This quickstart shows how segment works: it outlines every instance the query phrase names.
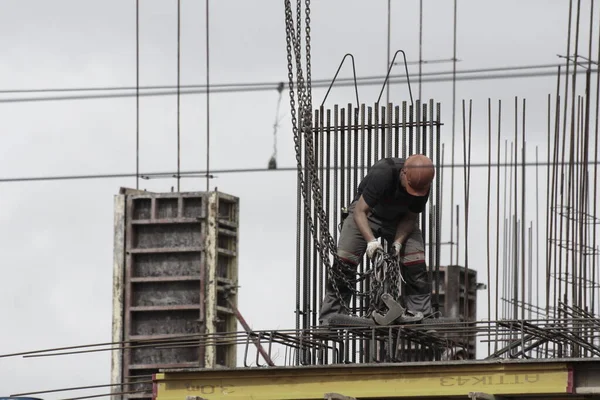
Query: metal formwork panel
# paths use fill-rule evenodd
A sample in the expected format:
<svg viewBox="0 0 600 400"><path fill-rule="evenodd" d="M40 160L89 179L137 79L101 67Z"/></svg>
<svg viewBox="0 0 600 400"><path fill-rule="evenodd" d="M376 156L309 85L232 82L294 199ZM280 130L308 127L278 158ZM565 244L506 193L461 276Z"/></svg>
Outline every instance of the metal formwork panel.
<svg viewBox="0 0 600 400"><path fill-rule="evenodd" d="M115 205L115 276L113 334L115 341L124 341L123 350L113 356L113 383L132 383L123 387L123 391L139 391L126 398L150 398L152 393L149 383L134 384L135 381L147 381L149 376L161 368L235 366L235 346L200 345L196 342L199 334L236 331L236 320L230 304L237 306L237 250L239 211L238 198L217 192L162 193L134 192L117 197Z"/></svg>
<svg viewBox="0 0 600 400"><path fill-rule="evenodd" d="M438 293L439 303L439 310L442 316L452 319L457 319L467 322L472 322L476 321L477 300L477 271L460 266L454 265L440 266L439 271L439 283L433 286L440 289ZM468 358L472 359L476 358L476 341L475 334L463 334L459 335L453 335L450 339L466 346ZM465 278L465 269L467 273Z"/></svg>
<svg viewBox="0 0 600 400"><path fill-rule="evenodd" d="M237 321L231 305L237 308L238 252L239 204L238 198L221 193L215 192L208 199L208 215L207 256L211 260L207 263L208 269L207 273L211 278L207 282L206 327L206 333L211 334L222 332L233 332L237 330ZM232 344L222 344L205 353L205 366L230 366L236 364L236 346Z"/></svg>
<svg viewBox="0 0 600 400"><path fill-rule="evenodd" d="M453 265L447 266L440 266L439 289L439 301L440 311L443 316L451 318L458 318L470 321L476 320L476 314L477 304L476 300L477 292L477 272L472 269L468 269L468 273L465 280L465 268L461 266ZM464 289L468 286L468 290ZM465 296L468 292L468 297Z"/></svg>

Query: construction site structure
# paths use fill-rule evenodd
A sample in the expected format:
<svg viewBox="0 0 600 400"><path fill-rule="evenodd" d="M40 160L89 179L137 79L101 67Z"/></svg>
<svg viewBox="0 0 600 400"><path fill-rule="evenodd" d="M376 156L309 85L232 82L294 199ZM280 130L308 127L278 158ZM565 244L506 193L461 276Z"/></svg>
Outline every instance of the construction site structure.
<svg viewBox="0 0 600 400"><path fill-rule="evenodd" d="M334 400L381 399L455 399L488 400L518 399L537 400L560 399L598 399L600 391L600 361L591 359L547 360L479 360L466 363L461 361L388 364L364 364L263 368L243 368L226 370L170 370L154 375L154 399L159 400L210 400L233 399L289 400L329 399Z"/></svg>
<svg viewBox="0 0 600 400"><path fill-rule="evenodd" d="M124 344L112 352L111 373L112 384L117 385L128 383L127 390L139 392L131 395L116 395L112 398L150 398L152 386L148 379L163 368L202 367L206 368L234 367L236 362L236 345L205 346L199 343L177 346L178 341L198 336L215 337L220 333L235 331L237 326L235 311L237 306L239 201L236 197L219 192L154 193L122 188L114 200L114 283L112 341ZM116 385L112 393L122 393Z"/></svg>
<svg viewBox="0 0 600 400"><path fill-rule="evenodd" d="M433 275L433 296L437 301L437 305L440 315L449 319L463 321L468 323L477 321L477 296L478 290L485 287L477 281L477 271L475 270L456 265L449 265L447 266L440 266L438 273ZM459 346L453 354L454 359L476 359L477 343L476 335L463 333L453 338Z"/></svg>
<svg viewBox="0 0 600 400"><path fill-rule="evenodd" d="M481 187L471 187L472 137L480 128L473 120L473 102L462 100L462 118L456 118L457 104L453 93L452 128L442 131L441 104L420 94L413 99L406 55L399 49L388 62L388 72L376 102L360 103L353 54L346 53L321 104L313 103L312 87L310 2L297 1L296 10L288 0L284 1L291 119L297 166L296 329L238 332L227 337L244 346L243 368L170 368L153 375L153 396L155 400L256 399L266 400L353 399L588 399L600 398L600 356L597 269L597 208L598 102L600 98L600 78L592 52L593 23L588 33L590 42L587 58L579 41L582 4L570 0L565 67L558 66L555 94L547 98L546 234L540 250L533 239L533 223L526 203L535 203L538 222L539 165L536 145L534 165L525 99L514 97L514 113L502 117L507 103L487 101L487 177L478 182L487 185L486 217L476 221L470 213L470 197L483 198ZM403 158L416 153L427 155L437 168L426 207L419 216L433 298L434 315L417 323L397 325L390 318L379 324L370 319L372 312L387 311L378 301L384 290L397 291L398 274L388 274L384 263L362 258L356 272L343 277L354 295L345 310L356 315L357 326L350 326L350 317L337 327L319 327L320 304L327 283L340 276L340 263L336 263L338 233L358 186L374 162L387 157ZM476 261L486 268L487 320L476 320L477 279L470 274L470 244L476 243L469 228L474 223L486 223L487 263ZM356 102L323 107L345 59L352 63ZM398 54L403 55L407 91L400 102L380 101ZM462 160L455 160L455 121L462 120ZM462 175L464 204L454 204L455 170ZM444 204L450 208L450 241L442 242ZM442 245L450 245L450 268L441 268ZM486 355L475 357L475 337L488 347ZM444 144L451 140L450 164L444 160ZM453 240L456 222L456 238L465 236L462 248ZM458 269L459 251L464 258L464 270ZM531 175L525 170L535 165L535 186ZM598 20L591 11L589 21ZM504 160L500 157L504 138ZM459 358L454 351L463 348Z"/></svg>

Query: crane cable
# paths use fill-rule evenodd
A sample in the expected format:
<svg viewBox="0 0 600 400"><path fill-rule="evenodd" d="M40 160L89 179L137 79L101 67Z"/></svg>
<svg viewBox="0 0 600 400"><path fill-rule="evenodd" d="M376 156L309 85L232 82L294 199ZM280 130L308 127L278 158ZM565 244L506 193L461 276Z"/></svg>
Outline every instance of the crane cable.
<svg viewBox="0 0 600 400"><path fill-rule="evenodd" d="M284 118L279 116L280 106L282 98L282 94L284 87L284 83L280 82L277 88L279 94L277 103L275 121L273 127L273 152L271 157L268 163L268 169L277 169L277 134L280 122Z"/></svg>

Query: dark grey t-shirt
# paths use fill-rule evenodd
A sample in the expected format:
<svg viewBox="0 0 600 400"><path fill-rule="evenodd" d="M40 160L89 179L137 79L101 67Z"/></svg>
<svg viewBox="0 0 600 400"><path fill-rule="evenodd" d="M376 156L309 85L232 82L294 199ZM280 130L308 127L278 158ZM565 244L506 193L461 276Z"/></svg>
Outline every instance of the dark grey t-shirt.
<svg viewBox="0 0 600 400"><path fill-rule="evenodd" d="M416 213L420 213L424 211L430 193L424 196L413 196L407 193L400 183L400 171L404 164L405 160L400 158L385 158L376 162L370 169L359 185L356 195L355 202L362 196L369 207L373 210L373 214L380 220L388 222L396 222L405 214L409 211Z"/></svg>

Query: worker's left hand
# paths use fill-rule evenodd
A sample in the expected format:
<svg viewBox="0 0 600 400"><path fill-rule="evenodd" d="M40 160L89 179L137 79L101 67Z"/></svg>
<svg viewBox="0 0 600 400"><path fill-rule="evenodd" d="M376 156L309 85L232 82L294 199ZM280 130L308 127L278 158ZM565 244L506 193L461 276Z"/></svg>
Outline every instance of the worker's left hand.
<svg viewBox="0 0 600 400"><path fill-rule="evenodd" d="M397 259L400 263L401 252L403 245L402 247L402 243L396 242L394 242L393 245L393 254Z"/></svg>

